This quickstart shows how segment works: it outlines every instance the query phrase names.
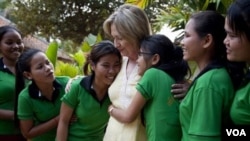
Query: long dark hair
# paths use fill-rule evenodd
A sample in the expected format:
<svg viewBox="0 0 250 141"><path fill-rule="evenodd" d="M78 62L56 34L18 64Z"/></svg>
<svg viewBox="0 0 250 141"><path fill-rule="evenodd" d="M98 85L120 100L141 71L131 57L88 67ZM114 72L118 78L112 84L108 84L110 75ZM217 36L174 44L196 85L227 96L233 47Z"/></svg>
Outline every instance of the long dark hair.
<svg viewBox="0 0 250 141"><path fill-rule="evenodd" d="M147 37L142 40L141 45L141 49L144 51L146 51L152 54L159 54L160 58L159 62L155 65L151 67L153 67L162 70L168 74L177 82L183 81L185 77L188 73L188 71L190 75L190 70L186 61L183 60L183 56L182 49L181 47L176 47L169 38L164 35L159 34L153 35Z"/></svg>
<svg viewBox="0 0 250 141"><path fill-rule="evenodd" d="M24 71L30 72L31 67L30 64L31 61L34 55L42 51L37 49L31 48L29 48L24 51L19 58L16 64L16 74L15 91L15 100L14 113L14 117L16 126L18 126L18 123L19 121L17 117L18 98L18 97L20 93L25 87L25 82L26 80L23 75Z"/></svg>
<svg viewBox="0 0 250 141"><path fill-rule="evenodd" d="M226 48L223 42L226 36L226 33L224 29L225 19L222 15L214 11L203 11L194 14L190 17L195 21L194 27L194 30L197 32L198 36L202 38L208 34L211 34L213 38L214 49L213 50L213 55L211 59L211 62L202 70L201 71L194 80L193 82L202 75L211 69L224 67L226 68L230 76L235 89L237 89L239 86L243 78L244 74L244 69L245 63L239 62L231 62L227 60Z"/></svg>
<svg viewBox="0 0 250 141"><path fill-rule="evenodd" d="M249 42L250 40L250 1L248 0L237 0L233 3L232 3L228 9L226 18L227 16L228 23L231 28L236 34L243 35L245 34ZM250 71L245 64L245 70L247 70L247 72L243 82L241 86L245 86L249 81L250 83Z"/></svg>

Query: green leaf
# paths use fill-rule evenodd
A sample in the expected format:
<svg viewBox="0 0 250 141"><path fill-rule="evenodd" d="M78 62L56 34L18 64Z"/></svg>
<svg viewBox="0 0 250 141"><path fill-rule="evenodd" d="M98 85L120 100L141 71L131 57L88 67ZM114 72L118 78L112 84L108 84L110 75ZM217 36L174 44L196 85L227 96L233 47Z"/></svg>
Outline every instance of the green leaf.
<svg viewBox="0 0 250 141"><path fill-rule="evenodd" d="M103 40L101 34L99 32L96 38L96 43L97 43Z"/></svg>
<svg viewBox="0 0 250 141"><path fill-rule="evenodd" d="M79 67L75 65L67 63L61 62L63 61L58 61L57 64L57 66L55 70L55 75L58 76L67 76L72 77L70 78L77 76L75 75L79 75Z"/></svg>
<svg viewBox="0 0 250 141"><path fill-rule="evenodd" d="M88 52L92 49L91 48L88 42L86 41L84 41L81 46L82 51L84 52Z"/></svg>
<svg viewBox="0 0 250 141"><path fill-rule="evenodd" d="M84 62L85 64L86 59L82 50L79 50L78 52L73 55L74 60L76 61L79 67L83 67Z"/></svg>
<svg viewBox="0 0 250 141"><path fill-rule="evenodd" d="M58 47L58 43L54 41L55 42L51 42L48 47L45 53L46 54L48 58L54 66L56 66L57 56Z"/></svg>
<svg viewBox="0 0 250 141"><path fill-rule="evenodd" d="M95 35L91 34L90 34L86 37L85 37L84 41L87 41L88 42L90 46L92 46L96 43L97 37Z"/></svg>

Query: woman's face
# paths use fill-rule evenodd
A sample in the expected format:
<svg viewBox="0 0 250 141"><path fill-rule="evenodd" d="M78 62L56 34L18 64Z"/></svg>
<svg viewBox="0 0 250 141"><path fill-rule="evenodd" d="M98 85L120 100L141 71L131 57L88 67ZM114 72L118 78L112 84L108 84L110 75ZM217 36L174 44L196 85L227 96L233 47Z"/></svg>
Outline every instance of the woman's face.
<svg viewBox="0 0 250 141"><path fill-rule="evenodd" d="M54 69L52 64L44 53L40 52L37 52L33 57L30 62L30 72L25 72L26 74L26 78L34 80L37 84L40 83L49 83L53 82L55 78L54 73Z"/></svg>
<svg viewBox="0 0 250 141"><path fill-rule="evenodd" d="M100 58L100 59L96 64L92 64L91 67L92 69L95 73L95 81L101 85L111 85L119 71L120 71L121 65L121 61L117 55L113 54L109 54Z"/></svg>
<svg viewBox="0 0 250 141"><path fill-rule="evenodd" d="M21 36L17 31L13 30L8 30L3 36L1 41L0 42L0 51L5 59L7 59L11 61L16 61L21 54L24 48L24 44L23 44Z"/></svg>
<svg viewBox="0 0 250 141"><path fill-rule="evenodd" d="M152 60L153 54L149 53L151 52L145 51L141 49L139 53L138 54L138 58L136 62L137 62L138 68L138 73L141 77L145 72L145 71L153 65L152 62Z"/></svg>
<svg viewBox="0 0 250 141"><path fill-rule="evenodd" d="M114 40L114 44L115 46L120 52L122 56L126 56L130 58L131 57L137 56L138 48L135 43L132 43L126 39L121 36L117 30L116 26L113 24L111 24L111 34Z"/></svg>
<svg viewBox="0 0 250 141"><path fill-rule="evenodd" d="M226 45L227 51L227 59L231 61L242 61L250 63L250 54L249 56L250 50L250 42L247 38L245 34L241 34L241 35L235 33L229 25L228 23L228 19L226 17L225 25L224 27L227 33L227 35L225 39L224 40L224 44Z"/></svg>
<svg viewBox="0 0 250 141"><path fill-rule="evenodd" d="M183 52L183 59L187 61L191 60L194 61L198 61L203 56L204 52L203 46L202 48L204 42L202 38L200 38L194 28L195 26L195 20L191 19L190 19L186 25L185 28L185 34L183 40L181 41Z"/></svg>

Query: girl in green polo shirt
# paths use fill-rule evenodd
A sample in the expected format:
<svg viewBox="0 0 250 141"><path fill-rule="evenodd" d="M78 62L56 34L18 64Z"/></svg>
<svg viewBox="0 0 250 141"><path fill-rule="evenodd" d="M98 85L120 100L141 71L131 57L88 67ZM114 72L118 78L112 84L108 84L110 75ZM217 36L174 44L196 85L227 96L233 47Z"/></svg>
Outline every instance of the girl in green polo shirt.
<svg viewBox="0 0 250 141"><path fill-rule="evenodd" d="M16 67L16 94L18 98L17 103L17 114L19 121L20 128L22 132L23 136L31 141L54 141L56 134L56 128L58 124L59 118L59 114L61 103L61 98L65 93L64 89L70 77L54 77L54 69L52 64L47 57L43 52L37 49L28 49L20 56L17 62ZM25 82L24 77L32 82L28 86L24 87Z"/></svg>
<svg viewBox="0 0 250 141"><path fill-rule="evenodd" d="M193 81L190 86L185 97L180 104L180 120L183 134L182 141L222 141L222 131L224 126L229 123L229 111L234 95L235 89L237 89L243 76L243 68L244 64L240 63L233 63L228 61L226 57L226 48L223 43L223 41L226 36L224 29L224 17L214 11L201 11L203 12L193 13L185 27L185 32L183 40L181 41L183 50L184 60L196 62L200 72Z"/></svg>
<svg viewBox="0 0 250 141"><path fill-rule="evenodd" d="M84 66L84 72L86 76L72 81L69 92L65 94L62 100L60 115L60 119L57 131L57 135L56 140L59 141L102 141L107 123L109 118L109 114L107 112L108 107L110 104L110 100L107 92L110 85L114 80L116 76L120 70L122 59L119 50L115 48L113 44L109 41L102 41L94 46L91 51ZM77 119L75 123L70 123L70 119L74 114ZM92 73L89 76L89 67Z"/></svg>
<svg viewBox="0 0 250 141"><path fill-rule="evenodd" d="M182 58L182 49L179 47L175 47L171 41L167 37L163 35L154 35L147 37L141 42L141 46L139 54L137 61L138 67L138 74L142 76L141 80L139 82L136 87L137 92L131 103L127 109L125 110L118 108L113 105L109 106L109 112L111 116L115 118L119 121L123 123L131 123L139 114L142 111L146 128L147 136L147 141L180 141L182 135L181 126L179 120L179 101L172 96L171 89L171 85L178 81L182 81L188 72L188 66L186 62Z"/></svg>
<svg viewBox="0 0 250 141"><path fill-rule="evenodd" d="M233 61L241 62L242 61L246 63L248 67L245 79L243 85L237 90L230 112L230 116L235 126L230 128L234 129L245 129L247 140L249 140L250 134L250 67L249 69L250 63L250 0L237 0L229 7L226 18L225 26L224 26L227 33L224 43L227 48L227 56L228 60Z"/></svg>
<svg viewBox="0 0 250 141"><path fill-rule="evenodd" d="M15 84L15 65L18 58L21 54L24 48L24 46L20 32L15 28L11 26L1 26L0 29L0 52L2 57L0 59L0 140L3 141L22 141L22 136L19 130L15 127L14 122L14 106Z"/></svg>

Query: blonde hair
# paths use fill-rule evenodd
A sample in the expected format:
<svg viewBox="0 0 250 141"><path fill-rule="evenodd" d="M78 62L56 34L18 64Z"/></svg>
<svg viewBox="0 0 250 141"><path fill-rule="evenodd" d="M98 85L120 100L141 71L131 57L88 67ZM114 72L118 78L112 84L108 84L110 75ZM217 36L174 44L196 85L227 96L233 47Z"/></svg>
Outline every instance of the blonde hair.
<svg viewBox="0 0 250 141"><path fill-rule="evenodd" d="M148 18L146 14L143 10L138 7L134 5L129 4L126 4L122 5L112 14L104 21L103 27L104 31L108 36L112 37L111 34L111 25L113 24L115 25L118 32L122 37L123 38L133 43L135 43L139 46L141 40L145 37L152 34L151 26Z"/></svg>

